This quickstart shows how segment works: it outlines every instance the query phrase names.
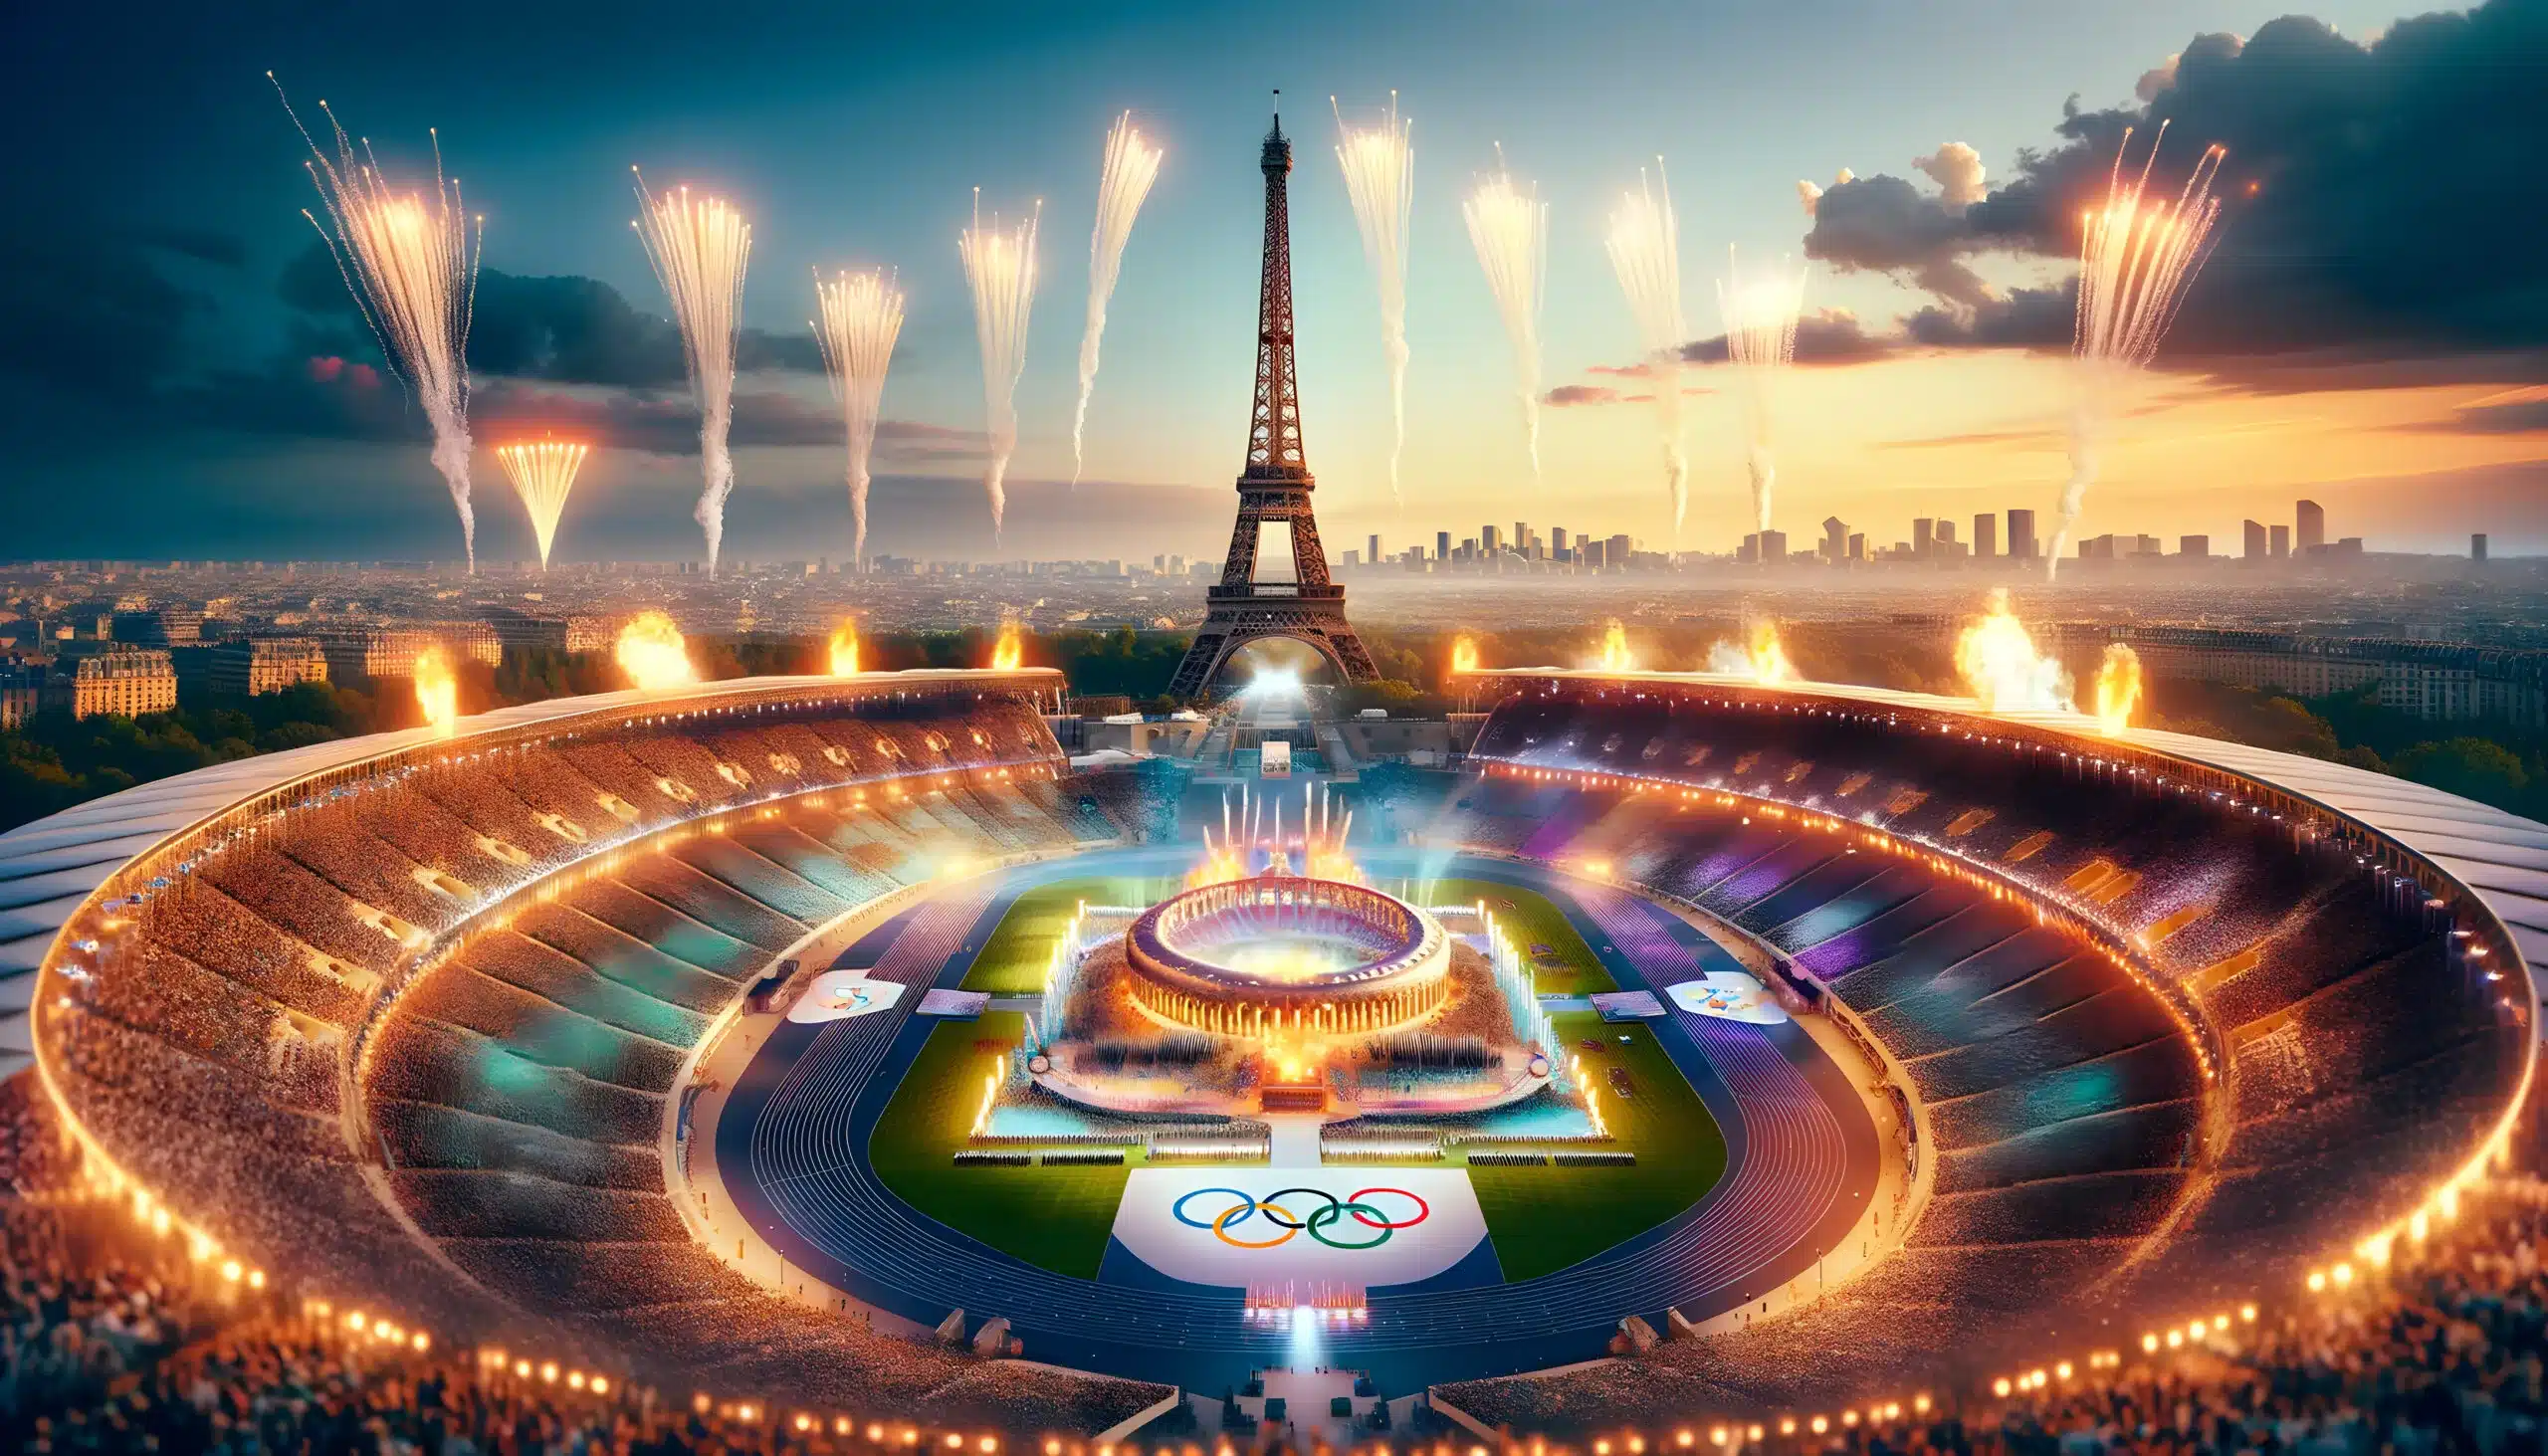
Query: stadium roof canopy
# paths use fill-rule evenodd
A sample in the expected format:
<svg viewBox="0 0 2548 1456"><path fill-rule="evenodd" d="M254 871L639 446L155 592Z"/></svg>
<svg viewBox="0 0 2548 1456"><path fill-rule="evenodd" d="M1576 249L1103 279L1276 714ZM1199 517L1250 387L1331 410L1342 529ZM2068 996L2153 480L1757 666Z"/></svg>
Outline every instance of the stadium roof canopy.
<svg viewBox="0 0 2548 1456"><path fill-rule="evenodd" d="M336 740L218 764L122 790L0 834L0 1078L13 1074L33 1060L28 1010L41 964L62 925L117 868L171 835L232 805L311 774L449 739L421 728ZM1059 674L1051 669L991 670L932 669L835 677L755 677L650 692L633 690L516 706L460 720L454 737L621 712L631 708L670 708L735 697L779 697L829 689L857 692L1026 680L1039 689L1059 688Z"/></svg>

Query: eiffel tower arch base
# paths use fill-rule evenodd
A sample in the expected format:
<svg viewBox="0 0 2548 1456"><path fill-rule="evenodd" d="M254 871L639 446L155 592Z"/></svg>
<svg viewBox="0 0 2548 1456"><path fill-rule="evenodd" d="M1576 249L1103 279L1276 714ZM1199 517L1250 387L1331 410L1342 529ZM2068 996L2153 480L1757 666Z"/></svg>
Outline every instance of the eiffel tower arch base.
<svg viewBox="0 0 2548 1456"><path fill-rule="evenodd" d="M1232 657L1254 641L1277 638L1299 642L1316 651L1343 684L1372 682L1379 676L1369 653L1344 617L1341 600L1332 606L1319 603L1266 603L1260 600L1243 606L1213 607L1180 664L1170 687L1171 697L1196 698L1208 692Z"/></svg>

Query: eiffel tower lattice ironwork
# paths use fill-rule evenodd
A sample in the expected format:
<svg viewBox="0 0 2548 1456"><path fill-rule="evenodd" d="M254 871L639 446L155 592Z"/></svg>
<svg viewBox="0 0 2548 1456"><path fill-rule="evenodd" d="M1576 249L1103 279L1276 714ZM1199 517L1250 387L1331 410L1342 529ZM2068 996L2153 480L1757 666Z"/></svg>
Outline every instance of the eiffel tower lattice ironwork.
<svg viewBox="0 0 2548 1456"><path fill-rule="evenodd" d="M1205 691L1237 650L1258 639L1281 636L1314 648L1345 682L1362 683L1378 677L1373 661L1346 618L1343 586L1332 581L1313 512L1314 479L1306 466L1299 415L1288 229L1288 174L1293 166L1291 142L1280 130L1279 113L1262 146L1260 165L1265 181L1263 265L1253 406L1245 467L1237 481L1239 509L1221 579L1207 590L1207 616L1173 678L1171 694L1191 697ZM1295 582L1256 581L1259 534L1268 523L1290 528Z"/></svg>

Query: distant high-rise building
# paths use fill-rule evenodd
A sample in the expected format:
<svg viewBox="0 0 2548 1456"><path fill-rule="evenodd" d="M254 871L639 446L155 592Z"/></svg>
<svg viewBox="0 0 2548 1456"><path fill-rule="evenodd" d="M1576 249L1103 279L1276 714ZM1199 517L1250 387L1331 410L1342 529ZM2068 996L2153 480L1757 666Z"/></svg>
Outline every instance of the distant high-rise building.
<svg viewBox="0 0 2548 1456"><path fill-rule="evenodd" d="M2247 520L2242 522L2242 555L2246 560L2265 560L2269 556L2268 531L2264 524L2253 520Z"/></svg>
<svg viewBox="0 0 2548 1456"><path fill-rule="evenodd" d="M1942 518L1935 521L1933 544L1939 548L1939 554L1950 557L1960 554L1951 548L1957 543L1956 525L1952 520Z"/></svg>
<svg viewBox="0 0 2548 1456"><path fill-rule="evenodd" d="M1836 563L1846 558L1848 534L1845 523L1837 516L1826 519L1823 524L1823 536L1820 549L1826 560Z"/></svg>
<svg viewBox="0 0 2548 1456"><path fill-rule="evenodd" d="M1376 566L1383 560L1381 537L1376 532L1369 535L1367 559Z"/></svg>
<svg viewBox="0 0 2548 1456"><path fill-rule="evenodd" d="M1569 548L1569 531L1563 527L1551 527L1550 538L1552 553L1562 555Z"/></svg>
<svg viewBox="0 0 2548 1456"><path fill-rule="evenodd" d="M1451 557L1452 548L1451 535L1448 530L1436 530L1436 560L1447 562Z"/></svg>
<svg viewBox="0 0 2548 1456"><path fill-rule="evenodd" d="M1847 539L1846 559L1853 561L1862 561L1866 559L1866 539L1863 532L1851 532Z"/></svg>
<svg viewBox="0 0 2548 1456"><path fill-rule="evenodd" d="M1915 518L1913 521L1912 553L1916 558L1927 560L1934 555L1935 528L1936 522L1931 518Z"/></svg>
<svg viewBox="0 0 2548 1456"><path fill-rule="evenodd" d="M1991 513L1977 513L1973 519L1972 555L1977 558L1991 558L1997 554L1997 517Z"/></svg>
<svg viewBox="0 0 2548 1456"><path fill-rule="evenodd" d="M2035 513L2029 509L2012 509L2007 512L2008 535L2008 555L2015 560L2033 560L2039 555L2035 531Z"/></svg>
<svg viewBox="0 0 2548 1456"><path fill-rule="evenodd" d="M1587 569L1596 571L1602 569L1606 563L1606 545L1603 540L1595 538L1587 538L1579 550Z"/></svg>
<svg viewBox="0 0 2548 1456"><path fill-rule="evenodd" d="M1625 568L1636 546L1634 539L1625 533L1617 533L1608 537L1606 555L1607 562L1614 568Z"/></svg>
<svg viewBox="0 0 2548 1456"><path fill-rule="evenodd" d="M2296 503L2296 546L2300 554L2308 554L2326 545L2326 523L2324 510L2316 503L2305 499Z"/></svg>
<svg viewBox="0 0 2548 1456"><path fill-rule="evenodd" d="M1488 523L1481 527L1480 541L1482 550L1490 559L1502 549L1502 532L1496 524Z"/></svg>
<svg viewBox="0 0 2548 1456"><path fill-rule="evenodd" d="M2471 534L2470 556L2472 561L2482 563L2488 559L2488 536L2483 531Z"/></svg>
<svg viewBox="0 0 2548 1456"><path fill-rule="evenodd" d="M1527 522L1517 520L1514 527L1512 546L1516 553L1528 560L1532 554L1531 548L1532 534Z"/></svg>
<svg viewBox="0 0 2548 1456"><path fill-rule="evenodd" d="M1788 542L1784 531L1766 530L1760 533L1760 558L1764 564L1783 564L1787 558Z"/></svg>
<svg viewBox="0 0 2548 1456"><path fill-rule="evenodd" d="M2273 559L2285 559L2291 554L2290 543L2290 526L2276 522L2269 527L2269 557Z"/></svg>
<svg viewBox="0 0 2548 1456"><path fill-rule="evenodd" d="M2180 550L2179 554L2184 557L2201 559L2209 557L2209 536L2204 534L2181 535Z"/></svg>

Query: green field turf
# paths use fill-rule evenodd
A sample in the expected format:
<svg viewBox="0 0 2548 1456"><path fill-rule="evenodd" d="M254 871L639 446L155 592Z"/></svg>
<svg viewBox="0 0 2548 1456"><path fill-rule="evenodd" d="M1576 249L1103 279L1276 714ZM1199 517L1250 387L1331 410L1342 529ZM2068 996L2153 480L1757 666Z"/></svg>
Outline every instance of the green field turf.
<svg viewBox="0 0 2548 1456"><path fill-rule="evenodd" d="M1053 944L1083 902L1107 905L1147 905L1168 894L1173 887L1167 881L1149 881L1136 877L1091 877L1056 881L1024 892L1014 902L968 969L960 988L997 994L1033 994L1042 991Z"/></svg>
<svg viewBox="0 0 2548 1456"><path fill-rule="evenodd" d="M1615 983L1558 905L1535 891L1495 881L1449 878L1417 882L1413 890L1429 905L1484 903L1519 950L1533 964L1536 988L1543 994L1583 994L1616 989ZM1546 956L1535 954L1533 946L1546 946L1555 954Z"/></svg>
<svg viewBox="0 0 2548 1456"><path fill-rule="evenodd" d="M1577 1011L1552 1018L1569 1054L1580 1055L1616 1142L1592 1145L1635 1152L1638 1162L1629 1167L1474 1166L1468 1169L1505 1277L1513 1282L1555 1273L1652 1227L1690 1207L1723 1173L1728 1159L1724 1137L1698 1097L1647 1026L1602 1023L1596 1013ZM1613 1066L1626 1070L1635 1095L1623 1099L1613 1091L1607 1075ZM1601 1041L1601 1052L1583 1052L1578 1044L1587 1037Z"/></svg>
<svg viewBox="0 0 2548 1456"><path fill-rule="evenodd" d="M947 1022L936 1028L884 1112L869 1144L872 1162L884 1185L921 1212L1029 1263L1067 1275L1093 1279L1098 1272L1131 1166L956 1166L951 1155L964 1145L992 1063L1023 1035L1023 1015L993 1012L972 1023ZM1127 1156L1137 1164L1142 1152L1133 1147Z"/></svg>

